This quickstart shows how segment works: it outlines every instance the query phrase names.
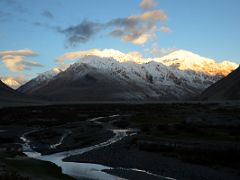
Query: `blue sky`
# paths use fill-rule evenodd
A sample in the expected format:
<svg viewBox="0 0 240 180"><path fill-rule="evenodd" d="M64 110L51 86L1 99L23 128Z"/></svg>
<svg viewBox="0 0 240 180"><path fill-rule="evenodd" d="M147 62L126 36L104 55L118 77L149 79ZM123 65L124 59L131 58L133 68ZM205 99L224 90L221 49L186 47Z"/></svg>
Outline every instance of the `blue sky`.
<svg viewBox="0 0 240 180"><path fill-rule="evenodd" d="M155 47L163 50L180 49L186 49L201 55L215 59L218 61L229 60L240 63L240 53L239 49L240 45L240 0L203 0L199 1L185 0L156 0L151 2L152 7L140 7L141 0L40 0L0 0L0 55L1 60L0 65L0 75L5 76L18 76L23 75L30 78L53 67L57 66L56 58L68 52L98 48L102 49L107 48L112 48L125 52L138 51L147 56L161 56L160 49L158 54L151 54L151 49L155 44ZM3 56L1 52L8 51L24 50L28 49L39 54L33 55L24 54L24 60L14 60L25 64L22 68L10 68L11 63L7 67L3 60ZM116 20L120 20L129 23L129 17L136 16L133 23L139 23L144 33L137 37L133 33L134 25L119 25ZM144 13L152 12L154 11L161 13L157 20L152 17L146 20L142 18ZM75 33L86 33L83 39L78 41L69 39L77 37ZM124 31L117 35L110 35L111 32L123 29ZM82 31L83 24L95 29L86 30ZM146 26L152 28L151 32L146 30ZM164 27L166 31L162 32L159 29ZM147 35L147 39L141 39ZM8 60L8 65L12 57ZM167 18L163 17L165 14Z"/></svg>

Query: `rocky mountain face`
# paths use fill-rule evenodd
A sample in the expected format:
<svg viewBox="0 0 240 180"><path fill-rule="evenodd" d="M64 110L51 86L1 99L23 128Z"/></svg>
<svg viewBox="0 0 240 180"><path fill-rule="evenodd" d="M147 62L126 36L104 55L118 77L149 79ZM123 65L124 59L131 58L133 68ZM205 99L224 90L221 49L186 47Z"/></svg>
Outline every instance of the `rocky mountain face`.
<svg viewBox="0 0 240 180"><path fill-rule="evenodd" d="M79 55L79 60L75 63L65 70L61 70L54 72L50 71L42 74L19 88L19 91L30 95L43 97L56 101L142 101L171 100L177 100L190 99L198 95L208 87L216 82L236 68L236 64L230 62L226 62L219 64L212 60L199 56L187 51L180 50L162 58L148 59L144 59L140 56L136 59L130 60L133 54L126 54L113 50L104 50L103 52L99 51L89 52Z"/></svg>
<svg viewBox="0 0 240 180"><path fill-rule="evenodd" d="M240 67L231 73L226 77L222 79L208 88L201 94L200 99L203 100L215 101L230 100L240 100Z"/></svg>
<svg viewBox="0 0 240 180"><path fill-rule="evenodd" d="M35 78L33 79L21 86L17 89L19 92L31 94L31 90L32 91L34 92L37 89L42 87L43 86L48 85L46 84L50 81L57 75L61 72L65 70L69 66L64 66L66 67L60 67L54 68L39 75Z"/></svg>

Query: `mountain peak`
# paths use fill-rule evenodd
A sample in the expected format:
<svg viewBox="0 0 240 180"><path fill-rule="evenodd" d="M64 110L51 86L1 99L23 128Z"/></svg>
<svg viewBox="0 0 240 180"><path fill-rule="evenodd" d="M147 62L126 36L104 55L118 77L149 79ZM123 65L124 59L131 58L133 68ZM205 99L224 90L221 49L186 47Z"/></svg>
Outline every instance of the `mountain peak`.
<svg viewBox="0 0 240 180"><path fill-rule="evenodd" d="M201 57L201 56L190 51L185 50L181 49L177 50L165 56L175 56L179 58L180 57Z"/></svg>
<svg viewBox="0 0 240 180"><path fill-rule="evenodd" d="M21 86L20 82L19 82L15 79L12 77L3 77L2 79L1 77L1 82L5 84L14 89L16 89Z"/></svg>
<svg viewBox="0 0 240 180"><path fill-rule="evenodd" d="M225 61L221 63L218 63L214 60L209 58L203 57L197 54L184 50L177 50L165 56L160 58L156 58L155 61L162 63L165 65L169 66L173 66L181 70L192 70L192 71L205 73L211 75L220 75L225 76L227 75L237 68L238 66L237 64L229 61Z"/></svg>
<svg viewBox="0 0 240 180"><path fill-rule="evenodd" d="M207 61L213 63L215 62L215 60L203 57L190 51L184 50L180 49L182 50L177 50L165 56L160 58L160 60L165 61L170 61L181 60L182 62L189 63L197 64L202 63Z"/></svg>

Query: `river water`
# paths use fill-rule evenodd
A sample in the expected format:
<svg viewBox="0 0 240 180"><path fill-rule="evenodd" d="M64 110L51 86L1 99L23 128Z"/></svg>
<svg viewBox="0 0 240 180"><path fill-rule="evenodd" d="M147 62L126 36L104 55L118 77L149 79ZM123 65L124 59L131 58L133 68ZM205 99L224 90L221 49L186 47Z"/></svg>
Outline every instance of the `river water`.
<svg viewBox="0 0 240 180"><path fill-rule="evenodd" d="M30 140L27 139L27 135L36 131L31 131L24 134L20 139L24 142L23 147L23 151L28 157L40 160L51 162L62 168L62 173L68 175L77 179L81 179L86 178L86 179L107 180L124 180L124 178L122 178L112 175L103 172L103 170L112 169L114 169L110 167L97 164L83 163L69 162L65 162L62 160L70 156L76 155L80 155L87 152L103 147L108 146L114 143L119 141L125 137L132 134L136 133L136 130L132 129L115 129L113 130L114 136L108 140L102 143L95 145L89 147L76 149L62 152L48 155L43 155L33 150L30 145ZM135 169L127 169L127 170L144 172L147 174L151 174L146 171ZM162 178L160 179L170 179L172 178L167 178L160 176L152 174L153 176L157 176ZM101 119L102 117L98 118L91 119L94 121L98 120L96 119Z"/></svg>

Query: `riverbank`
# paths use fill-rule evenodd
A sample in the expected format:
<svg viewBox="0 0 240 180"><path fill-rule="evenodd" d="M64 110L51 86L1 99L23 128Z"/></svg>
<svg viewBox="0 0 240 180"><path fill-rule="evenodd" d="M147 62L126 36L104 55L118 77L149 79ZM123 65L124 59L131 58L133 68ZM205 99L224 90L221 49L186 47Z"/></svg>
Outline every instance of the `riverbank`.
<svg viewBox="0 0 240 180"><path fill-rule="evenodd" d="M52 163L38 160L26 157L21 154L9 153L0 153L0 179L5 180L32 180L30 179L39 180L71 180L75 179L71 177L66 175L62 174L61 169Z"/></svg>
<svg viewBox="0 0 240 180"><path fill-rule="evenodd" d="M204 166L196 165L188 163L185 163L175 158L170 158L157 153L142 151L131 145L133 140L134 142L135 137L128 137L121 141L106 147L88 152L81 155L78 155L66 158L65 161L73 162L92 163L102 164L116 168L112 170L107 170L107 172L121 177L125 177L125 172L118 168L122 167L130 169L133 168L147 171L151 173L160 175L166 177L172 177L176 179L183 180L189 179L200 180L210 179L213 180L236 180L240 178L239 174L232 173L222 169L215 169ZM137 180L137 178L133 178L133 180Z"/></svg>

